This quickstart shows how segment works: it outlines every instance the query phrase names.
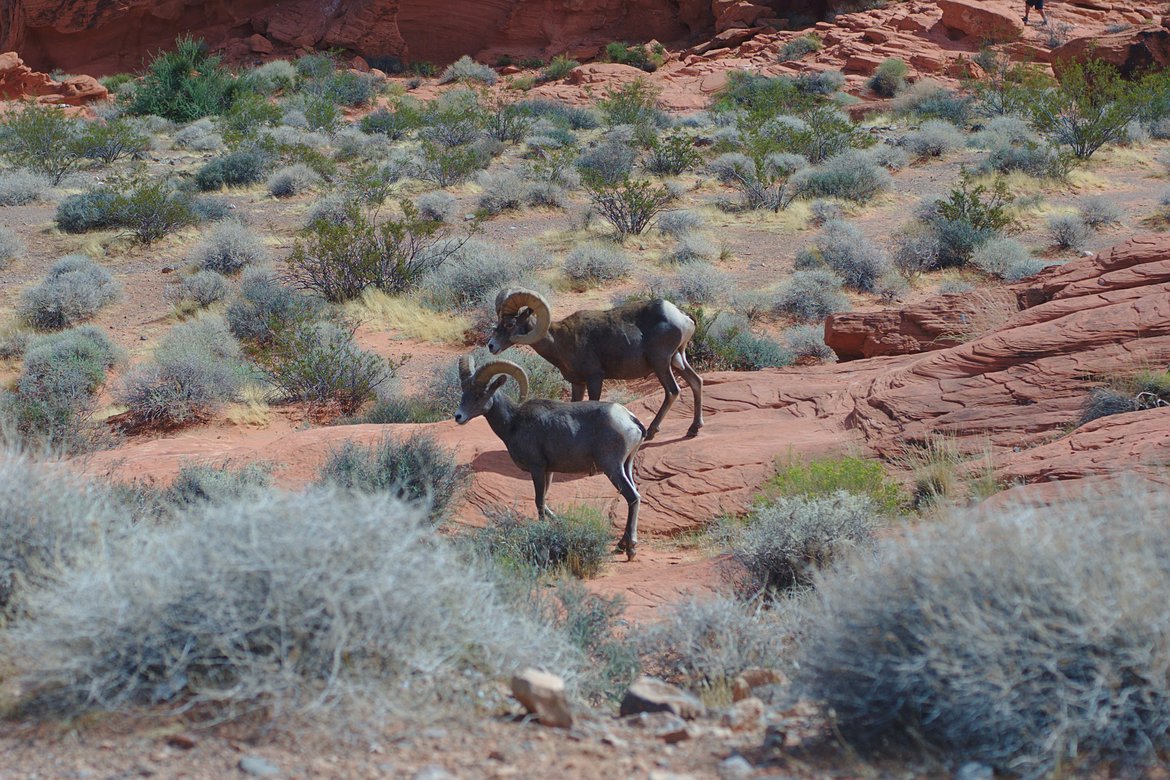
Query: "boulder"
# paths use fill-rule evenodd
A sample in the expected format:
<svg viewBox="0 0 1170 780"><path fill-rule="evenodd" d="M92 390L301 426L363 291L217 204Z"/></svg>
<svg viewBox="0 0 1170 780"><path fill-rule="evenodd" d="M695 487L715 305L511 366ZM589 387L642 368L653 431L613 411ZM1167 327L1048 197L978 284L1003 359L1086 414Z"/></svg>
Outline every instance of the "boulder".
<svg viewBox="0 0 1170 780"><path fill-rule="evenodd" d="M983 2L979 0L937 0L937 5L942 11L941 24L961 37L972 37L982 41L991 41L1004 42L1018 39L1023 34L1025 27L1019 14L1020 9L1005 2Z"/></svg>
<svg viewBox="0 0 1170 780"><path fill-rule="evenodd" d="M763 728L765 716L765 705L758 697L748 697L737 701L723 714L721 721L722 725L734 731L753 731Z"/></svg>
<svg viewBox="0 0 1170 780"><path fill-rule="evenodd" d="M511 689L514 696L544 725L557 728L570 728L573 723L573 717L565 693L565 684L561 678L553 674L526 667L511 678Z"/></svg>
<svg viewBox="0 0 1170 780"><path fill-rule="evenodd" d="M1127 76L1153 69L1162 69L1170 67L1170 30L1160 26L1150 26L1139 29L1117 33L1076 38L1053 50L1050 57L1053 68L1059 77L1061 69L1071 62L1082 62L1098 59L1112 64Z"/></svg>
<svg viewBox="0 0 1170 780"><path fill-rule="evenodd" d="M668 712L685 719L692 719L703 716L706 710L703 704L693 695L679 688L654 677L642 676L632 684L623 697L620 708L620 715L625 716L640 713Z"/></svg>
<svg viewBox="0 0 1170 780"><path fill-rule="evenodd" d="M78 106L90 102L108 99L109 91L95 79L89 76L71 77L58 82L46 74L36 72L26 65L16 52L0 53L0 100L18 100L34 98L40 103Z"/></svg>

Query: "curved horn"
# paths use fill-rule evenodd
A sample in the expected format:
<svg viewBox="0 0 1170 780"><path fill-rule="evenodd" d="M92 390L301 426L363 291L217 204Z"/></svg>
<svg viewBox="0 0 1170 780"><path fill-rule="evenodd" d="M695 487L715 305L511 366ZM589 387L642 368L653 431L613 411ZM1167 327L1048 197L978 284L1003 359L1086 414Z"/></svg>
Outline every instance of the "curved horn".
<svg viewBox="0 0 1170 780"><path fill-rule="evenodd" d="M539 341L547 335L551 320L551 314L549 305L545 298L535 291L525 289L509 290L502 301L497 296L497 309L499 316L513 316L525 307L531 309L536 317L536 324L532 331L525 335L516 335L511 338L512 343L529 345Z"/></svg>
<svg viewBox="0 0 1170 780"><path fill-rule="evenodd" d="M476 370L472 379L474 383L481 386L485 385L494 377L499 374L506 374L514 379L519 387L520 402L523 403L528 397L528 378L523 368L516 364L509 361L499 360L494 360L486 363Z"/></svg>
<svg viewBox="0 0 1170 780"><path fill-rule="evenodd" d="M460 382L467 382L472 376L474 369L474 362L470 355L465 355L460 358L458 363Z"/></svg>

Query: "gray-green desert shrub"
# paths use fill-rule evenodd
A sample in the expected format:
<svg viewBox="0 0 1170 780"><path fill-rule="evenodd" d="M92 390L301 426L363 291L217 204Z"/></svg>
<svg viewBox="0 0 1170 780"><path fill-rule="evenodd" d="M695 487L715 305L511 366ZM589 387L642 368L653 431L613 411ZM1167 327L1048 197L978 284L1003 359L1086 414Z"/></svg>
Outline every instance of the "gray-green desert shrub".
<svg viewBox="0 0 1170 780"><path fill-rule="evenodd" d="M836 360L836 353L826 344L824 327L820 325L808 324L795 326L785 330L781 335L779 340L796 359L813 359L823 362L830 362Z"/></svg>
<svg viewBox="0 0 1170 780"><path fill-rule="evenodd" d="M250 268L241 275L238 295L227 305L226 318L232 334L242 341L254 346L268 345L280 334L305 322L314 321L323 316L324 302L285 285L273 270L262 268Z"/></svg>
<svg viewBox="0 0 1170 780"><path fill-rule="evenodd" d="M573 284L583 288L615 281L629 276L633 269L633 262L621 248L610 244L595 242L590 242L578 246L571 250L565 259L563 270Z"/></svg>
<svg viewBox="0 0 1170 780"><path fill-rule="evenodd" d="M323 179L316 171L304 164L298 163L277 170L269 178L267 182L268 193L274 197L281 198L292 197L321 186Z"/></svg>
<svg viewBox="0 0 1170 780"><path fill-rule="evenodd" d="M17 236L15 232L8 228L0 227L0 269L7 267L16 257L24 252L27 248L23 241Z"/></svg>
<svg viewBox="0 0 1170 780"><path fill-rule="evenodd" d="M693 211L680 209L662 212L659 216L657 222L657 229L664 235L679 239L702 228L703 220L699 214Z"/></svg>
<svg viewBox="0 0 1170 780"><path fill-rule="evenodd" d="M668 253L665 258L670 262L676 264L685 264L697 262L710 262L716 259L720 253L719 249L704 237L696 235L684 235Z"/></svg>
<svg viewBox="0 0 1170 780"><path fill-rule="evenodd" d="M890 174L873 160L869 154L860 150L849 150L828 159L819 165L800 170L793 174L790 185L800 197L811 199L833 197L861 203L867 202L888 189L892 182Z"/></svg>
<svg viewBox="0 0 1170 780"><path fill-rule="evenodd" d="M498 79L498 75L495 70L488 66L474 61L470 56L465 55L447 67L439 77L439 83L444 84L459 81L459 82L478 83L489 85L495 84Z"/></svg>
<svg viewBox="0 0 1170 780"><path fill-rule="evenodd" d="M451 219L454 215L457 200L449 193L442 191L434 191L420 195L415 204L422 218L439 222L445 222Z"/></svg>
<svg viewBox="0 0 1170 780"><path fill-rule="evenodd" d="M169 299L180 305L188 304L198 308L205 308L227 298L230 288L227 279L216 271L204 270L186 277L167 293Z"/></svg>
<svg viewBox="0 0 1170 780"><path fill-rule="evenodd" d="M5 172L0 172L0 206L13 206L24 205L44 199L50 196L52 187L48 180L42 176L26 170L13 170Z"/></svg>
<svg viewBox="0 0 1170 780"><path fill-rule="evenodd" d="M849 300L842 290L843 280L837 273L826 268L813 268L795 271L788 279L783 282L775 296L773 307L776 312L796 319L808 321L821 320L836 312L849 310L850 306Z"/></svg>
<svg viewBox="0 0 1170 780"><path fill-rule="evenodd" d="M721 304L731 299L735 291L735 283L731 275L704 261L696 261L682 266L667 285L666 294L676 300L699 306Z"/></svg>
<svg viewBox="0 0 1170 780"><path fill-rule="evenodd" d="M483 191L478 200L478 206L481 211L489 215L497 215L506 211L518 210L524 205L527 189L525 182L518 174L512 171L484 171L478 175L478 183Z"/></svg>
<svg viewBox="0 0 1170 780"><path fill-rule="evenodd" d="M514 511L499 506L484 511L488 521L485 527L474 532L471 539L473 547L507 567L523 569L530 568L540 572L565 571L582 578L596 575L610 555L610 533L608 520L599 513L583 507L572 507L559 511L555 517L526 518Z"/></svg>
<svg viewBox="0 0 1170 780"><path fill-rule="evenodd" d="M419 512L383 495L371 496L320 489L297 494L273 493L191 510L176 524L141 523L105 555L88 557L30 604L39 618L5 636L24 663L18 672L33 703L60 712L123 708L135 704L165 703L186 709L194 704L216 720L263 710L271 718L319 713L333 722L370 723L389 716L420 718L443 707L480 705L485 685L530 664L576 680L579 654L558 634L508 602L484 567L467 560L419 519Z"/></svg>
<svg viewBox="0 0 1170 780"><path fill-rule="evenodd" d="M314 407L333 405L344 414L350 414L375 397L377 389L394 377L396 366L378 355L362 349L354 339L355 327L343 323L303 321L294 323L276 333L269 347L255 357L264 378L285 402L302 402Z"/></svg>
<svg viewBox="0 0 1170 780"><path fill-rule="evenodd" d="M1033 257L1021 243L1013 238L992 238L974 251L971 261L972 265L984 272L1009 282L1014 282L1037 273L1053 263Z"/></svg>
<svg viewBox="0 0 1170 780"><path fill-rule="evenodd" d="M421 505L432 523L445 521L448 511L460 497L469 479L469 470L458 465L452 451L444 447L430 434L420 433L406 439L386 438L369 448L349 441L330 454L319 475L320 482L367 493L387 493L402 501Z"/></svg>
<svg viewBox="0 0 1170 780"><path fill-rule="evenodd" d="M805 256L807 260L798 260L798 265L805 263L810 267L824 266L840 276L846 286L861 291L876 291L880 279L890 270L890 261L885 252L863 236L859 229L848 223L838 220L826 223Z"/></svg>
<svg viewBox="0 0 1170 780"><path fill-rule="evenodd" d="M258 149L247 148L234 151L214 159L203 166L196 172L194 180L197 187L203 191L219 190L226 186L244 186L257 183L263 179L270 162L268 155Z"/></svg>
<svg viewBox="0 0 1170 780"><path fill-rule="evenodd" d="M243 382L240 345L232 335L225 321L217 316L205 318L176 326L164 336L151 360L132 369L122 380L115 392L118 403L126 406L134 424L165 427L184 425L207 417L222 405L236 397Z"/></svg>
<svg viewBox="0 0 1170 780"><path fill-rule="evenodd" d="M420 282L421 297L426 304L438 310L461 309L477 306L485 301L492 301L501 288L523 282L536 268L527 264L535 259L537 266L545 264L543 259L511 251L495 244L472 238L449 255L445 261L428 272Z"/></svg>
<svg viewBox="0 0 1170 780"><path fill-rule="evenodd" d="M229 275L237 273L247 267L260 264L267 259L268 253L261 239L244 224L234 221L225 221L217 224L193 250L190 260L204 270Z"/></svg>
<svg viewBox="0 0 1170 780"><path fill-rule="evenodd" d="M1083 199L1077 208L1082 221L1093 230L1098 230L1120 224L1123 214L1122 209L1114 203L1103 197L1094 196Z"/></svg>
<svg viewBox="0 0 1170 780"><path fill-rule="evenodd" d="M909 132L901 137L898 143L917 159L942 156L963 147L963 136L959 129L948 121L937 119L932 119L923 122L919 128Z"/></svg>
<svg viewBox="0 0 1170 780"><path fill-rule="evenodd" d="M1047 221L1047 230L1053 245L1059 248L1079 251L1084 249L1091 234L1091 230L1079 214L1052 215Z"/></svg>
<svg viewBox="0 0 1170 780"><path fill-rule="evenodd" d="M92 318L99 310L119 297L122 287L107 270L85 255L69 255L57 261L39 284L22 292L17 309L19 316L30 325L41 330L54 330L66 328Z"/></svg>
<svg viewBox="0 0 1170 780"><path fill-rule="evenodd" d="M1041 507L1008 506L962 513L946 521L919 525L879 544L875 554L860 556L818 579L798 657L797 682L831 711L842 739L862 751L923 747L948 760L982 762L1004 772L1029 778L1049 777L1061 767L1090 767L1116 761L1112 772L1138 775L1140 766L1157 762L1170 741L1170 692L1167 688L1168 646L1161 640L1170 622L1170 605L1163 596L1170 583L1170 535L1164 522L1167 494L1144 485L1124 484L1104 495L1088 492Z"/></svg>

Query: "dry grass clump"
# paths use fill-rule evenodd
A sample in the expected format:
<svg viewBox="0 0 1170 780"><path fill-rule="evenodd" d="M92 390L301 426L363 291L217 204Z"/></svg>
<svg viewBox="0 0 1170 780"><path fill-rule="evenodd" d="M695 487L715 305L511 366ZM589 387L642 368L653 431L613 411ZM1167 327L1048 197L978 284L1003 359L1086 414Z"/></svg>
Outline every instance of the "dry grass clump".
<svg viewBox="0 0 1170 780"><path fill-rule="evenodd" d="M27 686L26 708L66 713L161 702L182 709L205 704L204 714L223 719L263 708L271 717L324 712L340 728L391 713L416 718L437 707L474 707L496 679L525 664L547 668L575 680L576 653L551 630L507 604L489 576L421 523L417 512L388 497L316 490L301 494L268 493L236 502L192 508L178 524L136 524L120 544L85 557L54 585L30 596L30 612L37 616L6 631L6 644Z"/></svg>
<svg viewBox="0 0 1170 780"><path fill-rule="evenodd" d="M123 526L121 515L115 511L107 493L91 484L72 479L61 473L53 473L12 451L0 452L0 625L24 614L25 600L30 592L53 582L81 556L99 546L106 535Z"/></svg>
<svg viewBox="0 0 1170 780"><path fill-rule="evenodd" d="M1164 521L1167 494L1124 483L1107 495L1082 496L1053 506L964 513L936 525L922 525L879 545L877 556L859 556L850 564L819 578L800 654L798 680L833 713L842 737L863 750L924 746L963 761L979 761L1025 777L1044 777L1063 768L1114 760L1130 766L1155 762L1170 745L1170 601L1170 534Z"/></svg>

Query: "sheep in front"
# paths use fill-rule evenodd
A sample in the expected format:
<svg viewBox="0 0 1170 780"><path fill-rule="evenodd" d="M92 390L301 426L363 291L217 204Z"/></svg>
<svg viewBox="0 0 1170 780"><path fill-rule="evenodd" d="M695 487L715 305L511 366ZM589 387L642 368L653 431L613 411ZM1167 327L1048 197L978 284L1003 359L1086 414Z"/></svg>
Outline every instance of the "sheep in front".
<svg viewBox="0 0 1170 780"><path fill-rule="evenodd" d="M545 506L545 497L554 473L604 473L628 503L627 524L617 549L626 553L628 560L635 559L640 496L634 482L633 464L636 453L646 435L645 428L631 412L619 404L594 401L575 403L536 399L527 400L528 378L521 366L502 360L491 361L475 370L471 357L465 356L458 361L462 395L454 419L460 426L480 415L484 416L495 434L503 441L513 462L532 476L538 515L553 514ZM520 402L515 402L500 390L510 376L519 384Z"/></svg>
<svg viewBox="0 0 1170 780"><path fill-rule="evenodd" d="M572 401L581 401L587 389L590 400L599 401L604 379L638 380L653 373L662 384L666 394L664 401L647 430L646 440L652 439L681 390L673 372L679 372L692 390L694 405L693 420L687 435L694 437L703 425L702 406L702 379L689 364L685 351L695 331L695 321L669 301L657 299L628 303L609 310L582 310L552 324L549 304L539 293L524 289L502 290L496 298L498 321L487 347L494 356L516 344L529 345L542 357L556 367L572 387Z"/></svg>

